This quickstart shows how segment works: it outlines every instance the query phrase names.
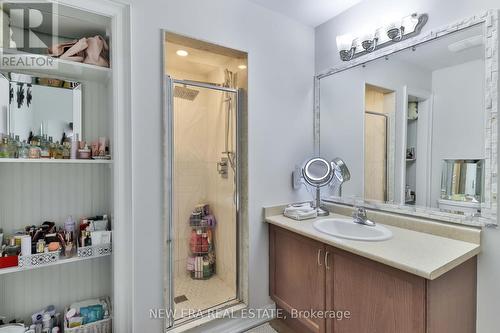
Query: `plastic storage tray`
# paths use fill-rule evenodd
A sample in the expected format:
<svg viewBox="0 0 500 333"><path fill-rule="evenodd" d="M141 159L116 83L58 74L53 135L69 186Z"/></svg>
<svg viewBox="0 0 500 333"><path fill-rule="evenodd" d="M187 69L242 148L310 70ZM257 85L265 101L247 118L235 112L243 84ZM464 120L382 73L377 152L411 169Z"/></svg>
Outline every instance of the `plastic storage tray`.
<svg viewBox="0 0 500 333"><path fill-rule="evenodd" d="M112 317L111 317L92 323L73 328L64 328L64 332L79 333L112 333Z"/></svg>

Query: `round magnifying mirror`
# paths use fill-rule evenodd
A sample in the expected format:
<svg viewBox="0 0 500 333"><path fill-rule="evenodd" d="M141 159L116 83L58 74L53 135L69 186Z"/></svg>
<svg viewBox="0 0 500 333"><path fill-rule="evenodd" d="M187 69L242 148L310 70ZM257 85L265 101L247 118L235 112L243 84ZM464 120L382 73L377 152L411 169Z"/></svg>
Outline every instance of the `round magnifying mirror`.
<svg viewBox="0 0 500 333"><path fill-rule="evenodd" d="M350 173L346 165L343 160L339 158L335 158L332 162L332 167L334 171L334 175L335 179L341 183L343 183L350 180Z"/></svg>
<svg viewBox="0 0 500 333"><path fill-rule="evenodd" d="M326 210L321 208L320 187L328 185L331 181L333 177L334 173L332 168L332 164L324 159L320 158L313 158L307 161L302 171L304 180L309 184L316 187L316 203L315 207L317 211L318 216L325 216L330 213Z"/></svg>
<svg viewBox="0 0 500 333"><path fill-rule="evenodd" d="M306 163L303 169L303 174L304 178L308 184L315 186L324 186L328 184L331 180L333 175L332 170L331 164L327 161L321 158L313 158Z"/></svg>

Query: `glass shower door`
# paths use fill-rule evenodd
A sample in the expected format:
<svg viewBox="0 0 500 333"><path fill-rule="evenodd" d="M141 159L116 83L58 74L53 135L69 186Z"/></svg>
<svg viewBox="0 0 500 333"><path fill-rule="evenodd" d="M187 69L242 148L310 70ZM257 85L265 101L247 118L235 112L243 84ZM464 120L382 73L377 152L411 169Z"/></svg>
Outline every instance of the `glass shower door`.
<svg viewBox="0 0 500 333"><path fill-rule="evenodd" d="M170 326L189 321L212 309L216 309L238 298L237 278L238 264L238 178L239 174L237 158L238 148L238 91L216 85L197 82L167 79L169 107L167 111L167 155L169 197L167 217L168 262L167 269L167 298L173 317Z"/></svg>

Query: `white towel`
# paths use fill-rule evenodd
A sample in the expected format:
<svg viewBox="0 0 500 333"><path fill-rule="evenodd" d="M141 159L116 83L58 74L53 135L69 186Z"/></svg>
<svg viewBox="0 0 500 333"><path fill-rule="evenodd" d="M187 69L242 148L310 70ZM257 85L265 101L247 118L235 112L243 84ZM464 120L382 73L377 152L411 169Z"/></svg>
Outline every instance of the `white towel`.
<svg viewBox="0 0 500 333"><path fill-rule="evenodd" d="M284 210L283 214L287 217L297 220L311 219L317 217L317 213L316 209L312 208L310 204L311 203L305 203L301 204L295 204L287 206Z"/></svg>

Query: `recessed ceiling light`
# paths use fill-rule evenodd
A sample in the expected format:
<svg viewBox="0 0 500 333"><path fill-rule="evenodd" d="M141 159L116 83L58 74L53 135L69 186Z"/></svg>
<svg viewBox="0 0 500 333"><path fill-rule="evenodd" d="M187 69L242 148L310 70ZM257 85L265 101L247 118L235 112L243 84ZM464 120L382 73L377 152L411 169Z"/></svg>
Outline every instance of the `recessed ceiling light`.
<svg viewBox="0 0 500 333"><path fill-rule="evenodd" d="M242 70L243 70L247 68L247 66L243 64L242 64L237 67Z"/></svg>
<svg viewBox="0 0 500 333"><path fill-rule="evenodd" d="M179 50L177 50L176 53L178 56L185 57L189 55L190 54L186 51L181 49Z"/></svg>

